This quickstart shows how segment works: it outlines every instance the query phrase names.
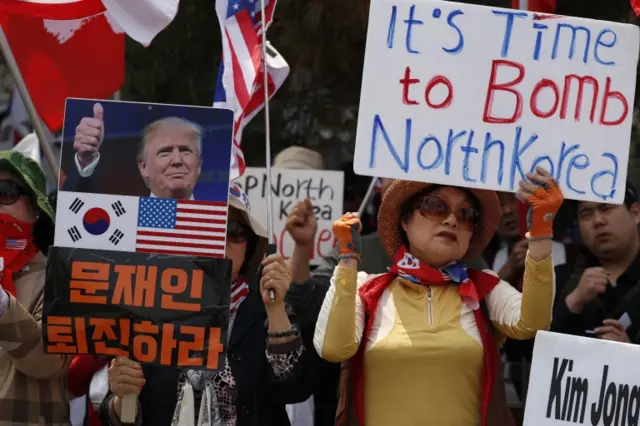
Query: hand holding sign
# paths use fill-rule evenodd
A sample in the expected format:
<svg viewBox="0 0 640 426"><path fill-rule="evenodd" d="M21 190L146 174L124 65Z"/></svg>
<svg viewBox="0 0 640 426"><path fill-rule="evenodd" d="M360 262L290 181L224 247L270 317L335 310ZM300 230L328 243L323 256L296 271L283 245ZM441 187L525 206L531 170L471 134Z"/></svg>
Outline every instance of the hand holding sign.
<svg viewBox="0 0 640 426"><path fill-rule="evenodd" d="M274 254L265 258L262 263L263 266L262 277L260 282L262 299L268 311L278 307L282 307L284 303L284 299L291 283L291 273L290 268L286 265L282 256L278 254ZM269 290L273 290L275 294L275 300L271 301Z"/></svg>
<svg viewBox="0 0 640 426"><path fill-rule="evenodd" d="M111 391L115 396L113 400L113 406L114 410L120 419L124 422L134 422L136 415L135 410L132 417L124 416L123 404L126 399L137 398L142 388L146 382L140 364L125 357L116 357L111 363L108 369L109 387Z"/></svg>
<svg viewBox="0 0 640 426"><path fill-rule="evenodd" d="M313 211L313 206L310 200L306 199L305 201L298 202L288 215L285 227L298 246L307 247L313 244L315 235L318 227L317 220Z"/></svg>
<svg viewBox="0 0 640 426"><path fill-rule="evenodd" d="M83 117L77 127L74 142L74 149L78 155L79 160L81 164L86 166L92 162L99 150L104 138L104 126L103 117L104 111L101 103L95 103L93 107L93 117Z"/></svg>
<svg viewBox="0 0 640 426"><path fill-rule="evenodd" d="M527 235L529 239L544 239L553 237L553 221L564 200L562 192L559 188L555 179L545 170L538 166L535 173L527 173L527 177L532 183L521 181L519 186L518 197L523 200L527 200L530 206L528 219L529 231Z"/></svg>

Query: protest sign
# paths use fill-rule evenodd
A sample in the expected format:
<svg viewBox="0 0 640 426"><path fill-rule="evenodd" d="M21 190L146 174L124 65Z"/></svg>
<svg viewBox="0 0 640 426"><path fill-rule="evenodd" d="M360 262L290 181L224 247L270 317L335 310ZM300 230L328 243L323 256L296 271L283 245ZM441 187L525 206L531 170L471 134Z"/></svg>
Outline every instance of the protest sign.
<svg viewBox="0 0 640 426"><path fill-rule="evenodd" d="M429 0L373 0L371 4L353 169L359 174L516 192L518 182L537 166L545 167L558 181L567 199L623 202L630 140L640 39L638 27L634 25L557 16L541 16L531 12Z"/></svg>
<svg viewBox="0 0 640 426"><path fill-rule="evenodd" d="M313 246L311 264L318 264L323 257L329 255L335 244L332 228L333 221L339 219L343 212L344 173L340 171L289 169L272 168L272 172L274 241L280 253L288 260L293 252L295 244L285 227L287 217L298 201L302 201L309 198L313 204L316 218L318 222L318 229ZM234 182L244 190L251 206L252 213L266 229L267 189L266 168L247 168L242 177Z"/></svg>
<svg viewBox="0 0 640 426"><path fill-rule="evenodd" d="M61 170L66 176L58 194L55 245L61 247L218 257L224 257L228 203L229 173L233 127L233 112L223 109L123 102L70 99L66 103Z"/></svg>
<svg viewBox="0 0 640 426"><path fill-rule="evenodd" d="M44 348L47 353L82 354L125 356L141 363L215 370L224 367L224 353L229 315L231 261L226 259L207 259L182 256L170 256L52 247L49 252L45 293L43 326Z"/></svg>
<svg viewBox="0 0 640 426"><path fill-rule="evenodd" d="M523 426L555 426L577 424L584 424L596 426L630 425L638 425L640 418L640 372L634 367L640 354L640 346L613 342L592 338L579 337L548 332L538 332L535 341Z"/></svg>

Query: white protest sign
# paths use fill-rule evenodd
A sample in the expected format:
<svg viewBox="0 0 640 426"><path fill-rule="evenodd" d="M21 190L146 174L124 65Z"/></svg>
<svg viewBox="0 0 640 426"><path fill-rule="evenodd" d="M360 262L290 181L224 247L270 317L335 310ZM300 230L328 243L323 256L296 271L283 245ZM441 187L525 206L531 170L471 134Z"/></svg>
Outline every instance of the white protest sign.
<svg viewBox="0 0 640 426"><path fill-rule="evenodd" d="M627 169L640 39L638 26L633 25L557 16L540 16L530 12L431 0L371 0L369 21L353 169L359 174L515 192L521 179L538 165L550 171L560 183L566 198L622 203Z"/></svg>
<svg viewBox="0 0 640 426"><path fill-rule="evenodd" d="M273 210L274 242L277 246L277 253L282 254L287 261L293 252L295 244L285 228L287 216L297 203L307 198L311 200L318 223L318 228L313 247L312 265L319 263L323 257L329 255L334 247L335 241L332 230L332 223L343 215L344 172L340 171L288 169L272 168ZM252 215L267 229L267 207L266 200L267 194L266 169L248 167L240 179L234 180L246 193L250 203Z"/></svg>
<svg viewBox="0 0 640 426"><path fill-rule="evenodd" d="M593 426L638 425L640 417L640 371L637 367L637 361L640 357L640 346L547 332L538 332L535 341L523 426L560 426L584 424Z"/></svg>

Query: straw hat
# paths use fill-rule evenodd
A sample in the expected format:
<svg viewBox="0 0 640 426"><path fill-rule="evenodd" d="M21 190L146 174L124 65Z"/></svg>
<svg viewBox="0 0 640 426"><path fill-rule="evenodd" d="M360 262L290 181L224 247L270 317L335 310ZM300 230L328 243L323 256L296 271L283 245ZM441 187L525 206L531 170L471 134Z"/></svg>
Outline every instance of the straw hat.
<svg viewBox="0 0 640 426"><path fill-rule="evenodd" d="M378 230L383 246L391 259L395 258L396 252L402 243L401 234L400 217L402 206L414 195L421 192L434 184L402 180L396 180L389 186L384 195L380 208L378 218ZM484 190L472 188L460 188L473 194L478 199L480 208L479 226L473 234L468 250L463 259L475 258L482 253L490 241L496 230L502 215L499 200L495 191Z"/></svg>

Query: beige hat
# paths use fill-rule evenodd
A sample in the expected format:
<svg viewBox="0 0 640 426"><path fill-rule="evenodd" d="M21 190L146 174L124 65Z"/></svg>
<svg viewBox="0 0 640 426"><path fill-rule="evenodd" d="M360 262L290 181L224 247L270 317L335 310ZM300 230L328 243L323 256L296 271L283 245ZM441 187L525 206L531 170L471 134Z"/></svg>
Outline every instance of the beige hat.
<svg viewBox="0 0 640 426"><path fill-rule="evenodd" d="M308 148L297 146L291 146L279 152L276 156L273 163L273 167L277 168L298 169L311 169L320 170L324 167L322 154Z"/></svg>

